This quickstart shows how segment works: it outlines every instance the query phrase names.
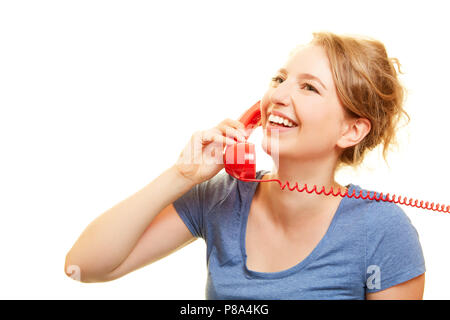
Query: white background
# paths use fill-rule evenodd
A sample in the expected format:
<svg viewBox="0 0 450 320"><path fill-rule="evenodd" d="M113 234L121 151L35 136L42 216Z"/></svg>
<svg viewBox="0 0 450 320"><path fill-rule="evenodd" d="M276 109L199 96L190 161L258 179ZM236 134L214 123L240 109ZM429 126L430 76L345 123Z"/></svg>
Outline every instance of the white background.
<svg viewBox="0 0 450 320"><path fill-rule="evenodd" d="M180 299L204 299L206 278L205 245L201 239L166 258L115 281L107 283L82 284L69 278L64 273L65 256L86 226L100 214L146 185L172 164L194 131L210 128L225 118L238 118L241 113L262 97L275 71L283 65L289 52L298 44L308 42L312 32L322 30L371 36L385 43L389 55L399 58L405 72L401 79L410 92L405 107L411 118L410 125L399 132L400 150L391 154L388 168L377 151L371 154L362 170L339 173L338 182L359 184L362 188L399 194L428 201L450 204L447 187L450 176L448 166L449 71L448 32L450 25L445 1L192 1L15 1L0 2L0 141L1 145L0 188L0 297L30 299L65 298ZM450 215L402 206L419 233L427 266L425 299L450 299L448 274L449 265ZM257 169L271 169L271 159L259 148ZM250 139L259 146L262 134L259 130Z"/></svg>

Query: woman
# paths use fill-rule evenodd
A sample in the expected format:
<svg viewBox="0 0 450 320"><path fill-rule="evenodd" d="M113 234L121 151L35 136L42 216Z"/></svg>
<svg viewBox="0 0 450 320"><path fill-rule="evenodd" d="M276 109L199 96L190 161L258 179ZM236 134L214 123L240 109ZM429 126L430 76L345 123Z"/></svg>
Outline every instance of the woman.
<svg viewBox="0 0 450 320"><path fill-rule="evenodd" d="M207 299L423 299L425 264L417 232L401 208L388 202L326 196L301 192L282 191L277 183L242 182L224 173L216 175L224 166L217 162L210 148L234 143L234 139L245 140L244 126L237 120L226 119L214 128L195 133L175 164L144 188L106 212L88 226L66 257L66 270L73 265L79 266L82 282L110 281L158 260L200 237L206 241L208 270L206 293ZM286 63L275 76L260 103L265 152L279 158L272 172L258 171L257 178L271 178L337 189L345 189L334 180L336 170L345 165L358 166L368 151L383 142L383 156L395 138L396 126L402 113L403 93L393 62L398 60L388 58L383 44L375 40L317 32L310 44L294 49ZM278 127L272 114L291 120L292 128L275 133ZM362 191L359 186L351 184L346 186L349 193ZM272 150L268 145L276 145L278 150Z"/></svg>

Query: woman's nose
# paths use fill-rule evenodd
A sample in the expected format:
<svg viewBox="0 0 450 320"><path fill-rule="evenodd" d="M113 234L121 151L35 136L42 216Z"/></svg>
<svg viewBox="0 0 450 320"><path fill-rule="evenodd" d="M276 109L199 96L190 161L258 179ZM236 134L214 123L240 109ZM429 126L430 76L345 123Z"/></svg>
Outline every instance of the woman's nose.
<svg viewBox="0 0 450 320"><path fill-rule="evenodd" d="M286 106L289 105L290 98L291 96L291 92L292 88L291 87L287 81L284 81L275 88L273 90L270 96L270 102L274 105L282 105Z"/></svg>

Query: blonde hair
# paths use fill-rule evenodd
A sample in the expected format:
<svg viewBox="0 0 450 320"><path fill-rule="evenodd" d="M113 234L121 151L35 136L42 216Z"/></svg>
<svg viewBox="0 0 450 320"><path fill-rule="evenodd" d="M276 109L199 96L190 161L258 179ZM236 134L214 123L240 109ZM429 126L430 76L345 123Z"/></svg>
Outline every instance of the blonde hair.
<svg viewBox="0 0 450 320"><path fill-rule="evenodd" d="M410 120L409 116L403 108L403 104L406 91L398 79L398 73L401 73L399 59L388 57L384 45L379 41L366 37L342 35L337 35L330 32L315 32L311 44L321 46L325 50L329 60L338 96L348 117L357 118L361 117L369 120L371 124L371 131L357 144L342 151L338 159L336 169L346 165L356 167L361 164L367 151L371 150L381 143L383 144L383 158L387 164L386 156L391 145L397 145L396 130L403 113ZM397 66L398 72L393 65Z"/></svg>

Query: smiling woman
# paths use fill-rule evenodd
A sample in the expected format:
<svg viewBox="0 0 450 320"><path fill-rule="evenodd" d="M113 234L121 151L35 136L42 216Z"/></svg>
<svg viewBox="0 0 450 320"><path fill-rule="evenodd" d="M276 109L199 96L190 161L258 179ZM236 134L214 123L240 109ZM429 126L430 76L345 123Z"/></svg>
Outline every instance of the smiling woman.
<svg viewBox="0 0 450 320"><path fill-rule="evenodd" d="M65 268L75 265L81 270L81 281L90 282L111 281L164 257L198 238L205 239L208 274L205 297L214 299L422 299L424 284L425 263L417 232L402 209L393 203L370 201L361 187L350 183L346 185L349 194L363 192L363 198L329 197L323 194L282 191L278 184L243 182L225 173L217 174L225 166L211 152L211 146L221 148L236 143L232 138L242 141L244 125L237 120L225 119L213 128L194 133L181 153L177 162L147 186L109 210L91 223L68 254ZM396 71L382 44L378 41L329 33L315 33L312 42L293 51L284 66L272 80L260 102L261 123L264 131L262 146L267 153L278 158L271 172L260 170L256 179L272 178L284 181L300 181L308 185L332 186L343 189L334 179L337 165L358 165L362 160L366 151L383 142L386 150L394 138L398 118L403 112L403 89L398 80Z"/></svg>

